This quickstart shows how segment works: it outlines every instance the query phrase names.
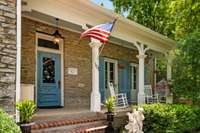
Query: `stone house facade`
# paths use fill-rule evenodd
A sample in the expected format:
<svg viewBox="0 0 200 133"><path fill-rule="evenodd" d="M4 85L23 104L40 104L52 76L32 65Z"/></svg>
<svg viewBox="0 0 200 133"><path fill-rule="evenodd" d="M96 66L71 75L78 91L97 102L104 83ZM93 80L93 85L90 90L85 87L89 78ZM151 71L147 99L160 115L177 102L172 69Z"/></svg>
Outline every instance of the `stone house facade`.
<svg viewBox="0 0 200 133"><path fill-rule="evenodd" d="M14 0L1 0L0 3L0 108L4 108L7 112L14 113L15 107L14 109L15 99L15 76L16 70L15 72L16 66L16 1Z"/></svg>

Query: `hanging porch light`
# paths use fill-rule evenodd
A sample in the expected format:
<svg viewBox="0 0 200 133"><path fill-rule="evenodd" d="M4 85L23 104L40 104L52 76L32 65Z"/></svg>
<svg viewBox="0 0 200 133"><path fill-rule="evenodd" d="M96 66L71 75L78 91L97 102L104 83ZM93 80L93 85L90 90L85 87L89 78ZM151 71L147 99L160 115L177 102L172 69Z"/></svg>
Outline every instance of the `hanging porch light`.
<svg viewBox="0 0 200 133"><path fill-rule="evenodd" d="M58 27L58 23L59 19L57 17L56 19L56 24L57 28L55 32L51 35L55 36L53 38L53 42L56 44L58 44L60 41L62 37L60 33L59 32Z"/></svg>

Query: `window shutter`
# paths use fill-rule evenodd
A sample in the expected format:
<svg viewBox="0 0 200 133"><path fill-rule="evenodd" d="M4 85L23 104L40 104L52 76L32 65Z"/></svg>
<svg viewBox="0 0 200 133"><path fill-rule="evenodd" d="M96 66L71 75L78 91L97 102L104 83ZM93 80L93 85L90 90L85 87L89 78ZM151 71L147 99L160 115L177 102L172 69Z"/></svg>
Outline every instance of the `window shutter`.
<svg viewBox="0 0 200 133"><path fill-rule="evenodd" d="M119 77L118 76L119 82L119 92L122 93L126 93L128 100L128 101L132 100L129 98L131 98L130 93L131 90L129 89L131 89L130 84L130 70L129 63L128 61L120 60L119 63L118 71Z"/></svg>

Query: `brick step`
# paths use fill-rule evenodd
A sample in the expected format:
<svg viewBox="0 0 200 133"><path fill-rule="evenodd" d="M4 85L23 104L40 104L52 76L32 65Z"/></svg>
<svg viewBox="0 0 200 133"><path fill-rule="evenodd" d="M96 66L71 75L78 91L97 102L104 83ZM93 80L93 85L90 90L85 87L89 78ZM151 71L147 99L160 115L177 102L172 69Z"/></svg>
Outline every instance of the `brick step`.
<svg viewBox="0 0 200 133"><path fill-rule="evenodd" d="M35 133L47 133L52 132L52 133L56 132L60 133L65 132L63 133L68 132L76 133L86 132L86 131L87 129L94 129L94 127L100 127L106 124L106 118L105 114L99 113L93 113L89 112L91 113L85 113L69 115L58 115L47 116L49 117L45 118L46 116L41 118L41 117L36 119L35 117L35 123L32 127L32 132ZM92 130L91 131L87 131L88 132L93 132ZM98 132L101 130L99 129L97 130L99 130Z"/></svg>
<svg viewBox="0 0 200 133"><path fill-rule="evenodd" d="M56 127L47 128L38 130L32 130L32 133L104 133L104 130L106 126L104 125L106 124L105 121L98 121L94 122L88 123L83 123L79 124L71 125Z"/></svg>
<svg viewBox="0 0 200 133"><path fill-rule="evenodd" d="M103 117L81 117L83 118L79 117L81 118L71 119L64 119L51 121L47 121L41 122L43 121L37 122L35 122L35 123L32 127L33 130L35 130L47 128L56 127L62 126L73 125L85 123L89 123L99 121L103 121L106 119Z"/></svg>

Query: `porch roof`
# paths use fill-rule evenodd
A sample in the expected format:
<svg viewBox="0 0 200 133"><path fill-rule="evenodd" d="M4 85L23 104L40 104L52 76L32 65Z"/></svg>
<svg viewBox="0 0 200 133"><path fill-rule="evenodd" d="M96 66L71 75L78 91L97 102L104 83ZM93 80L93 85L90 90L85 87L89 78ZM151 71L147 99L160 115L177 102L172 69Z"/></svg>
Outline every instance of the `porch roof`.
<svg viewBox="0 0 200 133"><path fill-rule="evenodd" d="M158 52L164 53L174 48L176 43L174 40L170 39L139 24L135 22L129 20L124 17L113 12L109 10L95 4L88 0L75 0L71 1L65 0L23 0L23 15L44 22L55 25L55 17L61 20L60 24L61 28L66 28L78 32L82 31L81 27L85 24L93 25L97 25L103 23L114 20L117 17L117 21L113 30L112 35L111 41L120 45L131 48L135 48L134 43L137 41L145 44L149 46L151 50Z"/></svg>

